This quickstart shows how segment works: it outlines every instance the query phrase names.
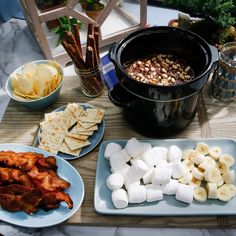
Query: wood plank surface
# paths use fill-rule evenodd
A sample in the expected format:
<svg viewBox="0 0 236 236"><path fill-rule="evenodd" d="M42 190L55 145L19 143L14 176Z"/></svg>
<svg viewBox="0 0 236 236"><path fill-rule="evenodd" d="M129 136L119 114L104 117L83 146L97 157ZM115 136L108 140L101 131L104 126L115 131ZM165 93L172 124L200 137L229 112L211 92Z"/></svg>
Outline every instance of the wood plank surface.
<svg viewBox="0 0 236 236"><path fill-rule="evenodd" d="M102 141L116 139L127 139L132 137L145 138L132 129L123 117L121 109L110 102L108 98L106 88L100 97L91 99L84 96L81 91L79 85L79 80L75 77L66 77L62 89L60 97L53 105L41 111L34 111L12 101L10 102L2 122L0 124L0 143L18 143L28 145L36 144L35 139L37 135L38 124L42 119L45 112L49 112L61 106L71 102L85 102L105 109L105 133ZM110 216L100 215L95 212L93 205L96 168L99 146L90 153L82 158L70 162L80 173L83 179L85 187L85 196L81 209L65 223L76 225L116 226L153 227L192 227L197 228L236 227L236 217L226 216L209 216L163 217L124 216ZM207 91L204 91L204 95L200 99L199 104L198 113L193 121L185 130L174 136L167 138L190 138L223 137L235 138L236 132L236 122L235 118L236 112L236 104L232 103L220 103L213 100L208 96Z"/></svg>

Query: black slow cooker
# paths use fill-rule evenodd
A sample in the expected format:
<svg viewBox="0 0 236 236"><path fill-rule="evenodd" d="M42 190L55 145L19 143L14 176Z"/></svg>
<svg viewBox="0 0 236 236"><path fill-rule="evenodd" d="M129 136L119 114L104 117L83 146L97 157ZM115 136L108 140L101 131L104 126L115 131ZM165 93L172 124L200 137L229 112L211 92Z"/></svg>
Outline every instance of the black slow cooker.
<svg viewBox="0 0 236 236"><path fill-rule="evenodd" d="M191 123L196 114L199 94L206 83L214 64L218 59L218 53L216 48L210 45L203 39L199 36L191 32L177 28L162 26L160 27L152 27L143 29L135 32L129 35L116 44L111 47L109 51L109 58L114 65L119 83L114 86L109 92L109 98L115 105L122 106L124 115L128 122L136 129L144 135L154 137L171 135L181 130ZM190 65L194 72L195 77L189 82L177 85L169 86L160 86L142 83L132 78L126 73L125 66L128 62L147 57L154 54L170 54L178 57L186 61Z"/></svg>

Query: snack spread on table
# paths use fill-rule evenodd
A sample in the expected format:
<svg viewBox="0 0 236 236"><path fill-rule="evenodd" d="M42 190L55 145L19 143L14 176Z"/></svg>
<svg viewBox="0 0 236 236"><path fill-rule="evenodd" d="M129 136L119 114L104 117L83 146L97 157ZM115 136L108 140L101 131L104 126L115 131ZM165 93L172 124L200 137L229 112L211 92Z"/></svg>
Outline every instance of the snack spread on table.
<svg viewBox="0 0 236 236"><path fill-rule="evenodd" d="M141 59L125 65L126 70L129 75L134 79L140 82L154 85L163 86L178 85L189 81L194 78L194 73L191 67L187 63L187 62L182 59L172 56L174 55L159 54L157 55L153 55L148 58Z"/></svg>
<svg viewBox="0 0 236 236"><path fill-rule="evenodd" d="M51 210L59 207L61 201L65 201L67 204L69 209L73 209L73 202L69 195L63 192L70 187L70 183L58 176L56 158L52 156L45 158L42 154L30 152L0 151L0 206L4 209L12 212L21 211L21 210L29 214L36 212L38 209Z"/></svg>
<svg viewBox="0 0 236 236"><path fill-rule="evenodd" d="M37 64L33 62L28 63L23 66L22 73L16 73L12 75L11 81L12 91L12 95L18 99L22 99L31 100L38 99L44 97L48 95L56 89L60 83L62 79L62 75L57 64L51 60L49 63L45 64L43 63Z"/></svg>
<svg viewBox="0 0 236 236"><path fill-rule="evenodd" d="M223 154L221 148L217 146L210 147L205 143L200 142L196 144L195 148L183 151L178 146L173 145L168 148L159 146L153 147L149 142L141 142L135 138L129 139L123 149L119 144L112 142L108 143L104 153L104 157L109 160L112 174L106 180L107 187L112 191L111 196L113 204L116 208L126 208L129 203L141 203L145 201L150 202L159 201L163 199L163 194L170 195L175 195L176 199L182 202L190 204L195 200L199 202L204 202L208 199L217 199L226 202L230 201L236 194L236 186L234 185L235 177L235 171L230 169L234 163L234 157L228 154Z"/></svg>
<svg viewBox="0 0 236 236"><path fill-rule="evenodd" d="M103 109L91 108L87 108L86 110L81 106L75 103L69 103L66 107L64 111L56 112L45 114L45 120L40 123L41 131L40 135L41 139L39 146L39 148L43 149L56 155L59 152L75 156L79 155L83 147L90 145L88 138L98 129L98 125L102 122L105 111Z"/></svg>

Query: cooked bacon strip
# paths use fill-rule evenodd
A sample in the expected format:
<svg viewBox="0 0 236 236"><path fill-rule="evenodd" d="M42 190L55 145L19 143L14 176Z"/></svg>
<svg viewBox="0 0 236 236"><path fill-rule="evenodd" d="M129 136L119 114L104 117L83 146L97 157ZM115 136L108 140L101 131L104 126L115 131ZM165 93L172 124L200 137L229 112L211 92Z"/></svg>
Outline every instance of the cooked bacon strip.
<svg viewBox="0 0 236 236"><path fill-rule="evenodd" d="M35 212L40 202L43 198L42 194L39 190L15 184L13 184L8 186L0 188L0 204L3 209L13 212L22 210L29 214Z"/></svg>
<svg viewBox="0 0 236 236"><path fill-rule="evenodd" d="M20 183L24 186L34 186L34 184L30 177L25 173L22 171L16 169L3 167L0 167L0 180L3 184L10 183Z"/></svg>
<svg viewBox="0 0 236 236"><path fill-rule="evenodd" d="M57 174L53 176L53 175L49 174L52 173L47 171L43 172L39 172L37 167L34 167L28 174L33 180L37 185L37 186L49 191L54 191L60 189L67 189L70 185L70 183L65 180L60 178Z"/></svg>
<svg viewBox="0 0 236 236"><path fill-rule="evenodd" d="M44 167L49 169L53 169L55 170L57 169L56 158L54 156L50 156L46 158L39 158L37 161L36 165L39 167Z"/></svg>
<svg viewBox="0 0 236 236"><path fill-rule="evenodd" d="M57 207L55 206L59 207L59 203L63 201L65 201L67 204L69 209L72 209L73 207L73 202L68 194L65 193L61 191L57 191L53 192L48 192L44 194L44 197L40 204L40 205L43 209L47 210Z"/></svg>

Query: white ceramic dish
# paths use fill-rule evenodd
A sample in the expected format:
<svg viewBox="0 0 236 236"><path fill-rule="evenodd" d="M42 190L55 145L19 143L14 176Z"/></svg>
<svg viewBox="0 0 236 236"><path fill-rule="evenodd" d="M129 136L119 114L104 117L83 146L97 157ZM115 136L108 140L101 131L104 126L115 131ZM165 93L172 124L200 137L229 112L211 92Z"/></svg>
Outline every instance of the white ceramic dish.
<svg viewBox="0 0 236 236"><path fill-rule="evenodd" d="M182 216L187 215L191 216L202 215L236 215L236 197L225 203L218 200L207 200L206 202L202 203L194 201L192 204L186 204L176 200L174 196L169 196L165 195L163 200L150 203L134 204L129 204L127 208L123 209L116 209L113 205L111 199L111 191L106 186L106 178L111 174L109 161L104 158L104 152L106 145L110 142L116 142L124 147L127 141L128 140L112 140L103 142L100 146L99 154L97 163L96 178L95 183L94 206L96 211L101 214L122 215L132 215L155 216L171 216L175 215ZM236 156L236 141L231 139L193 139L195 140L188 139L168 139L166 140L142 140L149 142L154 146L161 146L168 147L175 144L184 150L194 148L197 142L204 142L211 146L221 146L223 153L227 153ZM232 169L236 170L236 164L234 164Z"/></svg>
<svg viewBox="0 0 236 236"><path fill-rule="evenodd" d="M28 214L22 211L12 213L7 211L0 208L0 220L16 225L25 227L36 228L52 226L63 222L71 217L80 207L83 201L84 195L84 186L83 181L78 171L71 165L68 162L57 156L55 156L57 160L57 164L58 168L57 171L58 175L69 182L70 182L70 186L65 192L69 194L73 202L73 208L69 209L65 203L61 203L59 208L52 210L48 211L40 210L32 214ZM33 147L17 144L10 143L8 144L0 144L0 151L6 151L11 150L17 152L35 152L43 154L46 157L52 154L40 149Z"/></svg>

